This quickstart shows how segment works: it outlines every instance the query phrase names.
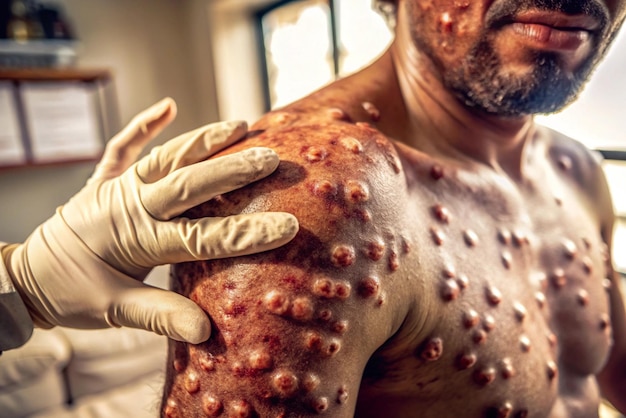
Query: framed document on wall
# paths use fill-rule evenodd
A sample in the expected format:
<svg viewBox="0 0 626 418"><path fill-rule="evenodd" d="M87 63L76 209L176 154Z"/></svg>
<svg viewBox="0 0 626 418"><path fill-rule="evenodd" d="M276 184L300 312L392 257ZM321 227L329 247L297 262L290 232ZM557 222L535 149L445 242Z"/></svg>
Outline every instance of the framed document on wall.
<svg viewBox="0 0 626 418"><path fill-rule="evenodd" d="M72 159L94 158L101 154L104 144L102 132L97 86L92 83L77 81L65 81L49 82L30 81L21 83L20 92L33 162L38 163Z"/></svg>

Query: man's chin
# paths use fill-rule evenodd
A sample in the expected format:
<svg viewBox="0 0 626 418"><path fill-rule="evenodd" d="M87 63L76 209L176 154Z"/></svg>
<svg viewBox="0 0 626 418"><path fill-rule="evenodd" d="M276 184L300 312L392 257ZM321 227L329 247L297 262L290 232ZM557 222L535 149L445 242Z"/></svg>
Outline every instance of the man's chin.
<svg viewBox="0 0 626 418"><path fill-rule="evenodd" d="M585 83L596 63L592 56L573 73L568 68L561 55L545 52L535 53L527 58L527 65L507 65L495 51L492 44L485 40L477 44L459 66L453 69L442 67L443 83L467 106L479 112L502 117L518 117L536 114L547 114L559 111L575 100Z"/></svg>
<svg viewBox="0 0 626 418"><path fill-rule="evenodd" d="M468 85L449 85L451 89L456 92L457 97L467 106L477 111L492 115L504 117L519 117L537 114L548 114L560 111L575 100L582 89L586 77L574 78L566 76L553 65L546 64L531 75L519 77L496 75L483 77L480 82L475 80Z"/></svg>
<svg viewBox="0 0 626 418"><path fill-rule="evenodd" d="M516 118L538 114L550 114L558 112L565 108L575 100L578 95L572 94L566 97L559 95L555 97L548 96L540 93L539 97L527 97L521 98L515 95L508 97L504 97L500 100L487 100L477 101L464 95L460 95L459 98L466 106L478 112L505 118Z"/></svg>
<svg viewBox="0 0 626 418"><path fill-rule="evenodd" d="M566 107L575 100L576 95L564 98L558 97L553 97L547 98L543 97L535 99L531 98L527 98L523 100L519 100L514 98L508 99L506 97L500 105L488 106L480 110L492 115L509 118L513 118L538 114L550 114L558 112Z"/></svg>

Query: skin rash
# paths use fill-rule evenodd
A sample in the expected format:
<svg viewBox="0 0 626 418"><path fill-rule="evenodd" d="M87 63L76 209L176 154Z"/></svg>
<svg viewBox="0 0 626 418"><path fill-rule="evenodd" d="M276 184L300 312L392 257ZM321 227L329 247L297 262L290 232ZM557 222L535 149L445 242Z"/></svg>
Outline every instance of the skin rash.
<svg viewBox="0 0 626 418"><path fill-rule="evenodd" d="M610 257L612 206L599 161L581 145L560 134L533 124L532 115L569 102L605 49L624 15L622 2L590 2L587 8L571 9L582 2L522 2L518 8L499 1L399 1L395 39L389 51L369 67L257 121L247 139L226 150L226 154L255 145L272 147L282 159L277 172L264 181L216 198L186 213L186 217L219 216L263 210L292 212L300 221L300 232L290 244L267 253L233 259L179 264L173 267L173 287L199 304L213 319L212 339L197 346L170 341L167 378L161 411L163 417L279 417L324 415L334 417L596 417L601 395L626 411L624 311ZM481 60L490 77L479 79L476 69ZM553 96L544 92L558 86Z"/></svg>

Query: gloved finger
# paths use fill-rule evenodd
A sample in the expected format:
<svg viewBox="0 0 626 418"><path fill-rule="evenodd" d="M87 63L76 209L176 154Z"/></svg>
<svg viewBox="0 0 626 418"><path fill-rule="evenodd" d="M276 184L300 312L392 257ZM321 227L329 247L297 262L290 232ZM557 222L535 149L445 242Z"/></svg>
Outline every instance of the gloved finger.
<svg viewBox="0 0 626 418"><path fill-rule="evenodd" d="M278 167L279 159L276 153L268 148L251 148L244 151L191 165L177 170L157 182L144 185L139 189L141 200L145 209L155 218L161 220L168 220L201 203L208 201L213 197L239 188L269 175Z"/></svg>
<svg viewBox="0 0 626 418"><path fill-rule="evenodd" d="M152 150L150 154L138 162L137 172L142 181L149 183L155 182L170 173L178 169L204 160L224 148L241 139L247 131L247 124L243 121L227 121L210 124L181 135Z"/></svg>
<svg viewBox="0 0 626 418"><path fill-rule="evenodd" d="M148 142L155 138L176 116L177 110L175 102L170 98L165 98L134 117L130 123L107 143L102 158L88 182L107 179L118 176L134 163Z"/></svg>
<svg viewBox="0 0 626 418"><path fill-rule="evenodd" d="M231 257L257 253L273 249L282 246L294 238L298 231L299 227L297 219L291 214L279 212L267 212L232 216L223 218L203 218L192 220L184 218L157 224L156 231L158 238L158 246L149 249L151 256L165 264L170 264L183 262Z"/></svg>
<svg viewBox="0 0 626 418"><path fill-rule="evenodd" d="M129 279L128 287L119 293L107 313L107 323L112 326L124 326L148 330L175 340L188 342L195 344L205 341L209 338L211 330L210 320L200 307L189 299L173 292L157 288Z"/></svg>

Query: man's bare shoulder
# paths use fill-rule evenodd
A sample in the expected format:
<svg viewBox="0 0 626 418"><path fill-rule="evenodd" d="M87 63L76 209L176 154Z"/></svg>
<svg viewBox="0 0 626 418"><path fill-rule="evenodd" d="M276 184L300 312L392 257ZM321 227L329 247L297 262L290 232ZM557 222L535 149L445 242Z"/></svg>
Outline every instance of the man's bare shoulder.
<svg viewBox="0 0 626 418"><path fill-rule="evenodd" d="M331 221L348 228L352 223L365 225L371 222L372 217L389 212L389 206L397 205L390 199L396 194L401 194L403 185L401 162L393 142L367 123L353 122L347 114L337 107L296 107L268 113L252 126L246 139L230 147L224 153L230 153L256 146L268 147L277 152L281 161L278 170L266 179L244 189L218 198L218 205L213 201L191 212L200 216L213 215L220 211L224 214L258 211L287 211L295 214L302 225L317 228L308 223L327 222Z"/></svg>
<svg viewBox="0 0 626 418"><path fill-rule="evenodd" d="M561 133L545 127L539 127L539 136L547 145L547 155L553 163L556 170L571 179L574 189L580 191L579 195L586 199L589 207L594 209L600 218L603 230L612 228L613 212L611 198L603 168L601 154L594 150L590 149L580 142Z"/></svg>
<svg viewBox="0 0 626 418"><path fill-rule="evenodd" d="M397 210L403 185L400 163L392 143L370 126L345 120L338 110L320 108L269 113L254 126L250 137L225 152L232 152L252 146L270 146L281 158L280 168L268 178L247 187L219 197L189 212L189 216L219 216L252 211L287 211L299 219L300 230L294 240L283 247L263 254L223 260L181 264L174 268L176 290L190 297L208 312L213 322L213 336L209 341L195 348L177 344L175 372L171 375L165 395L173 402L187 404L186 411L236 411L245 407L263 416L286 414L302 416L327 411L333 416L352 416L362 372L371 354L400 327L401 315L395 314L402 294L392 290L409 244L398 231ZM197 384L211 399L197 399L194 395ZM194 380L190 392L184 387L189 379Z"/></svg>
<svg viewBox="0 0 626 418"><path fill-rule="evenodd" d="M353 289L362 286L380 286L379 280L396 271L401 255L409 245L409 238L397 232L397 227L407 195L400 159L392 142L367 123L354 123L337 107L303 108L268 113L251 128L251 136L227 149L228 153L255 146L270 147L278 153L280 160L279 168L266 179L230 193L219 196L189 212L190 217L207 216L225 216L233 214L266 211L290 212L296 216L300 225L300 231L292 242L279 249L252 258L274 263L280 268L290 265L307 272L342 278ZM380 304L384 304L384 294L369 294ZM232 268L240 268L236 262Z"/></svg>
<svg viewBox="0 0 626 418"><path fill-rule="evenodd" d="M597 152L590 149L580 142L564 134L546 127L538 126L538 136L547 146L548 154L555 163L556 167L563 172L571 172L575 179L580 182L582 186L587 186L589 181L594 181L596 176L600 175L601 167L601 155Z"/></svg>

